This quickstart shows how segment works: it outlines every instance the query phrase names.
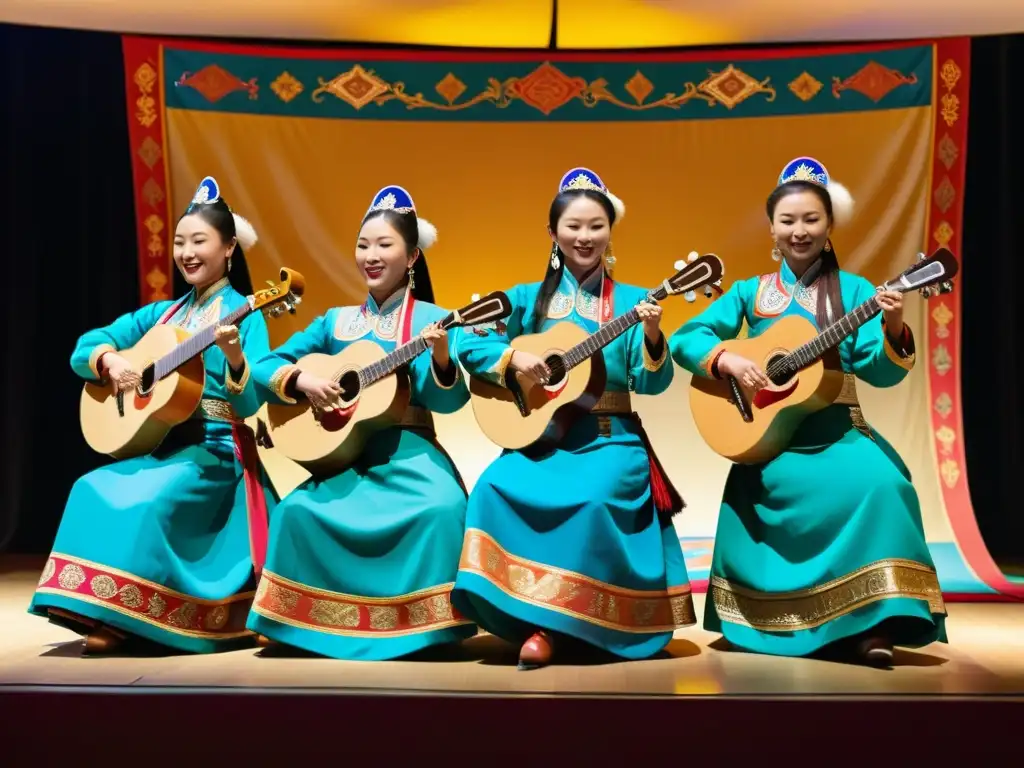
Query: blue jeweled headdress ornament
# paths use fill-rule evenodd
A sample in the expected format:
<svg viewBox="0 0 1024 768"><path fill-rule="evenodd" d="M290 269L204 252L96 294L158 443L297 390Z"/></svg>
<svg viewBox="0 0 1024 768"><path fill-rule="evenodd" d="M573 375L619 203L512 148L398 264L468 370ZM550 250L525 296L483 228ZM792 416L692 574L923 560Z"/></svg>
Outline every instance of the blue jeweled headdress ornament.
<svg viewBox="0 0 1024 768"><path fill-rule="evenodd" d="M424 250L429 248L436 243L438 235L436 227L432 223L418 215L415 204L409 192L400 186L391 185L383 188L375 195L366 213L368 215L377 211L389 210L404 214L413 213L417 218L417 225L419 236L417 246Z"/></svg>
<svg viewBox="0 0 1024 768"><path fill-rule="evenodd" d="M842 225L848 222L852 217L854 205L854 201L848 190L832 178L823 164L813 158L804 156L796 158L788 163L779 175L778 182L779 186L789 182L802 181L813 183L825 188L828 193L832 203L833 217L837 225Z"/></svg>
<svg viewBox="0 0 1024 768"><path fill-rule="evenodd" d="M213 177L207 176L200 183L184 214L186 216L192 213L200 206L213 204L221 200L219 184ZM258 242L258 237L254 228L248 220L236 213L228 206L234 220L238 244L246 251Z"/></svg>
<svg viewBox="0 0 1024 768"><path fill-rule="evenodd" d="M609 191L601 178L592 170L582 167L572 169L563 175L558 186L558 193L574 190L590 190L599 192L605 195L611 203L616 214L616 222L620 221L625 215L625 207L623 202Z"/></svg>

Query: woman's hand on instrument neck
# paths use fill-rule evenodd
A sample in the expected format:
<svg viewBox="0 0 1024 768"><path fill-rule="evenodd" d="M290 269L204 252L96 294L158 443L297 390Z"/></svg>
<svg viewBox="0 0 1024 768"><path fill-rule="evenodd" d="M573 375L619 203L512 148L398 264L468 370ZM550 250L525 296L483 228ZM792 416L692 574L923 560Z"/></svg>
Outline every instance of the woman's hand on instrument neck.
<svg viewBox="0 0 1024 768"><path fill-rule="evenodd" d="M226 358L232 370L237 371L243 367L244 363L244 357L240 341L239 331L237 327L233 325L228 325L224 326L219 326L215 331L215 342Z"/></svg>
<svg viewBox="0 0 1024 768"><path fill-rule="evenodd" d="M739 355L725 351L718 359L717 364L718 373L722 377L731 376L745 387L754 391L758 391L770 385L769 379L755 363Z"/></svg>
<svg viewBox="0 0 1024 768"><path fill-rule="evenodd" d="M663 334L660 328L660 323L663 311L660 306L646 301L643 301L636 306L637 313L643 323L645 335L652 345L657 344Z"/></svg>
<svg viewBox="0 0 1024 768"><path fill-rule="evenodd" d="M533 354L519 350L515 350L512 355L509 362L509 366L535 383L543 385L549 381L551 372L544 360Z"/></svg>
<svg viewBox="0 0 1024 768"><path fill-rule="evenodd" d="M904 332L904 327L902 293L895 291L883 291L878 293L876 298L879 305L882 309L887 334L891 340L899 340Z"/></svg>
<svg viewBox="0 0 1024 768"><path fill-rule="evenodd" d="M116 393L133 389L139 385L141 378L138 373L134 372L129 361L114 352L107 352L101 356L99 363L102 368L103 376L110 382Z"/></svg>
<svg viewBox="0 0 1024 768"><path fill-rule="evenodd" d="M312 405L321 410L328 410L340 407L341 388L338 382L314 376L308 373L302 372L298 376L295 382L296 389L305 395Z"/></svg>
<svg viewBox="0 0 1024 768"><path fill-rule="evenodd" d="M447 331L441 328L438 323L432 323L423 329L421 335L428 345L432 347L432 352L433 358L437 365L442 371L448 369L451 361Z"/></svg>

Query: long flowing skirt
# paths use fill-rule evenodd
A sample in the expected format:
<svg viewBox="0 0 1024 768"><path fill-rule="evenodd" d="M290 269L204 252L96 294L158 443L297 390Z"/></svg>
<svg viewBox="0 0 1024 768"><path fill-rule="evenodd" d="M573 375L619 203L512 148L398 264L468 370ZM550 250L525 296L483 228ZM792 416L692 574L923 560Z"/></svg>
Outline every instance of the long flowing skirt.
<svg viewBox="0 0 1024 768"><path fill-rule="evenodd" d="M245 491L228 424L211 423L203 427L191 423L173 431L154 454L113 463L86 474L74 483L53 547L28 611L45 616L48 608L63 609L181 651L203 653L235 648L240 640L251 635L244 627L255 588L249 541Z"/></svg>
<svg viewBox="0 0 1024 768"><path fill-rule="evenodd" d="M455 578L465 517L466 495L452 463L427 432L394 428L373 436L358 464L329 479L312 479L282 500L272 522L267 562L247 626L275 641L338 659L382 660L399 657L433 645L458 641L476 635L476 628L451 608L450 592Z"/></svg>
<svg viewBox="0 0 1024 768"><path fill-rule="evenodd" d="M703 627L720 632L733 644L753 651L790 656L806 656L833 642L882 626L896 645L919 647L938 640L945 642L945 609L933 563L925 539L919 503L907 468L889 444L876 431L867 436L853 426L849 407L834 406L809 418L799 429L789 450L764 466L735 465L729 474L720 513Z"/></svg>
<svg viewBox="0 0 1024 768"><path fill-rule="evenodd" d="M667 645L675 629L695 623L691 592L681 547L671 521L660 519L651 495L649 459L637 420L623 416L590 415L576 423L558 448L539 457L506 451L485 470L470 495L467 512L467 529L452 603L487 631L519 645L539 628L559 632L628 659L651 657ZM603 435L598 420L606 418L608 426Z"/></svg>

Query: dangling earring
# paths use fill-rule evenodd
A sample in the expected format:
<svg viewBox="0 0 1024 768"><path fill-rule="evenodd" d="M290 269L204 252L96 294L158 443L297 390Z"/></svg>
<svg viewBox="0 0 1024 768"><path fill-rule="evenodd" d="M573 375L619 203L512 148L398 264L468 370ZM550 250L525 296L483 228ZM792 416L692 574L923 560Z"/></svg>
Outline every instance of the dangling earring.
<svg viewBox="0 0 1024 768"><path fill-rule="evenodd" d="M824 247L824 251L827 252L832 252L832 245L830 239L828 239Z"/></svg>
<svg viewBox="0 0 1024 768"><path fill-rule="evenodd" d="M782 257L782 253L778 246L777 242L773 248L771 254L771 258L777 262L781 261Z"/></svg>
<svg viewBox="0 0 1024 768"><path fill-rule="evenodd" d="M551 268L557 270L560 266L559 249L557 243L553 243L551 252L550 259Z"/></svg>
<svg viewBox="0 0 1024 768"><path fill-rule="evenodd" d="M232 258L229 256L227 260L227 271L230 272L232 268Z"/></svg>
<svg viewBox="0 0 1024 768"><path fill-rule="evenodd" d="M613 271L616 260L613 254L611 242L609 242L604 255L605 270L608 276L611 278Z"/></svg>
<svg viewBox="0 0 1024 768"><path fill-rule="evenodd" d="M413 267L411 264L408 269L408 284L409 290L413 290L415 288L414 271Z"/></svg>

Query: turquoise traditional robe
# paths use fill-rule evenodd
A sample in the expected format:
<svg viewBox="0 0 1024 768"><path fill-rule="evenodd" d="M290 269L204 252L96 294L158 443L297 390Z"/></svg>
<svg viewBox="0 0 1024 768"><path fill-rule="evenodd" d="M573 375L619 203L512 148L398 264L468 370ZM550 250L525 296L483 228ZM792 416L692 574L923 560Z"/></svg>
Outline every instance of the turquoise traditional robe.
<svg viewBox="0 0 1024 768"><path fill-rule="evenodd" d="M656 511L651 485L650 459L645 435L635 414L590 414L577 421L555 449L543 454L505 450L483 473L468 498L467 529L452 603L490 633L519 645L540 628L562 633L626 658L645 658L666 647L675 629L695 623L690 587L680 543L670 519ZM488 329L468 329L461 333L457 352L468 373L503 386L511 353L510 340L533 331L534 305L541 283L519 285L507 293L515 310L504 324ZM607 370L606 393L659 394L670 386L673 370L664 341L659 359L653 359L640 324L636 324L601 351ZM549 304L541 331L565 321L594 333L599 329L603 270L598 269L580 286L567 269ZM613 288L611 318L622 315L647 297L643 288L607 281Z"/></svg>
<svg viewBox="0 0 1024 768"><path fill-rule="evenodd" d="M84 475L74 484L50 555L29 609L31 613L46 616L48 608L63 609L184 652L211 652L238 647L236 641L251 634L244 628L255 586L243 468L236 454L235 428L258 409L259 402L247 363L241 382L233 379L220 347L212 346L203 353L207 376L202 403L190 421L174 429L153 454L115 462ZM193 332L224 317L247 301L224 278L197 297L194 291L180 302L161 301L120 317L109 326L87 332L79 339L71 358L72 370L86 382L100 379L97 363L103 353L131 348L156 324L166 321ZM247 361L259 359L269 351L268 329L261 313L251 313L239 325L241 342ZM263 485L267 502L272 504L269 487Z"/></svg>
<svg viewBox="0 0 1024 768"><path fill-rule="evenodd" d="M830 643L880 628L896 645L918 646L945 639L945 608L924 532L919 504L907 467L883 437L864 422L859 408L835 404L805 419L786 452L762 465L732 465L721 506L704 621L705 629L720 632L733 644L754 651L791 656L808 655ZM673 360L696 375L711 376L720 341L736 337L745 319L751 338L763 333L779 318L795 314L815 323L818 283L806 288L784 262L779 272L738 282L701 314L681 327L669 341ZM841 343L837 352L847 379L845 392L854 392L856 377L878 388L899 385L915 362L913 338L907 326L901 350L892 346L879 315ZM870 298L876 290L866 279L842 271L838 274L846 313Z"/></svg>
<svg viewBox="0 0 1024 768"><path fill-rule="evenodd" d="M450 593L456 573L464 524L466 493L453 463L437 442L431 421L429 425L392 427L373 434L356 464L327 479L312 478L284 498L274 513L266 566L247 626L273 640L337 659L383 660L403 656L426 647L473 637L477 629L451 608ZM443 318L448 312L432 304L415 301L407 308L404 289L379 306L370 296L363 305L332 308L253 367L263 398L272 403L295 403L288 390L299 359L312 353L337 354L357 340L369 339L388 352L421 333L424 327ZM443 413L453 413L468 401L468 391L456 365L450 382L438 370L428 349L408 364L412 408Z"/></svg>

